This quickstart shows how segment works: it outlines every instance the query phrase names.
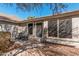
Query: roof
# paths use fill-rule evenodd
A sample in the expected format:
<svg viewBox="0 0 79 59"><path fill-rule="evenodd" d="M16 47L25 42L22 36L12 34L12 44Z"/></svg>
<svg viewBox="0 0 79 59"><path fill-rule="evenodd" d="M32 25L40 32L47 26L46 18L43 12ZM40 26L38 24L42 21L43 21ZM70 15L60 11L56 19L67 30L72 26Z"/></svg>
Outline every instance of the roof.
<svg viewBox="0 0 79 59"><path fill-rule="evenodd" d="M14 22L15 23L22 22L20 21L22 20L17 17L13 15L9 15L1 13L0 12L0 17L6 18L6 19L2 21Z"/></svg>
<svg viewBox="0 0 79 59"><path fill-rule="evenodd" d="M9 20L5 20L5 21L17 23L22 23L33 22L37 22L41 21L50 20L51 18L54 19L60 18L64 17L71 16L79 15L79 10L75 11L69 12L67 12L59 14L53 15L42 17L30 19L22 21L20 20L22 19L20 19L15 16L3 14L0 14L1 18L2 16L7 18Z"/></svg>
<svg viewBox="0 0 79 59"><path fill-rule="evenodd" d="M67 12L59 14L47 16L38 18L35 18L28 20L21 21L24 22L36 22L41 21L48 20L52 18L53 19L62 18L63 17L72 16L79 15L79 10L75 11L69 12Z"/></svg>

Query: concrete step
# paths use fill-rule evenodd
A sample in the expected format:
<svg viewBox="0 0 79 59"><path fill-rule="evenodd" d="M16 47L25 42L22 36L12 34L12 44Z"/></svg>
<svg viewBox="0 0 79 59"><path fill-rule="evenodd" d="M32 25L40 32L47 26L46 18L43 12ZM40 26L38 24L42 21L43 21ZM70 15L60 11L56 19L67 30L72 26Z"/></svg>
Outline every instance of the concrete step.
<svg viewBox="0 0 79 59"><path fill-rule="evenodd" d="M77 41L71 41L58 39L46 39L47 42L60 44L68 45L72 46L79 47L79 42Z"/></svg>

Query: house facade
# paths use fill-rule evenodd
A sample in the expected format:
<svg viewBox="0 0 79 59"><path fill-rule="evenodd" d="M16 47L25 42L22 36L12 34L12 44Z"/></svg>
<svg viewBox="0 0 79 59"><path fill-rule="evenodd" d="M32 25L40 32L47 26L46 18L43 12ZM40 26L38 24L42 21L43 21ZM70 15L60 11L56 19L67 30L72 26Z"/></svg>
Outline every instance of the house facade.
<svg viewBox="0 0 79 59"><path fill-rule="evenodd" d="M70 12L59 14L56 15L43 17L31 19L22 21L18 21L16 20L15 22L14 18L7 17L3 16L0 16L0 31L6 31L11 32L12 36L12 39L14 37L15 38L18 34L19 33L23 31L24 31L30 35L31 36L38 37L39 38L43 38L45 35L47 39L45 39L49 41L49 42L61 44L71 45L75 45L79 44L79 11L72 11L74 12ZM14 20L11 20L12 19Z"/></svg>

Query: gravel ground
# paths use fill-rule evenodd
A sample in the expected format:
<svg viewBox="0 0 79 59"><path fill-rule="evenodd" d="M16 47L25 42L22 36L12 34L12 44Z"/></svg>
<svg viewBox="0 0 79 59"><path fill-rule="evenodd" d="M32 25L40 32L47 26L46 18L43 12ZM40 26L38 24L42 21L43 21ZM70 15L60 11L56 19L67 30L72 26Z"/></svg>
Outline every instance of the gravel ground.
<svg viewBox="0 0 79 59"><path fill-rule="evenodd" d="M76 48L68 46L55 44L45 44L46 46L45 47L41 47L30 49L28 49L24 51L23 52L18 54L17 56L79 56L79 48Z"/></svg>
<svg viewBox="0 0 79 59"><path fill-rule="evenodd" d="M39 43L33 43L33 41L29 41L31 42L27 42L23 43L26 45L21 46L21 47L8 52L9 53L4 54L4 56L79 56L79 48L77 48L69 46L57 44L44 43L46 44L42 43L37 42ZM25 44L26 43L28 44Z"/></svg>
<svg viewBox="0 0 79 59"><path fill-rule="evenodd" d="M41 52L47 56L79 56L79 48L72 47L63 45L55 44L46 44L47 47L39 50L43 51Z"/></svg>

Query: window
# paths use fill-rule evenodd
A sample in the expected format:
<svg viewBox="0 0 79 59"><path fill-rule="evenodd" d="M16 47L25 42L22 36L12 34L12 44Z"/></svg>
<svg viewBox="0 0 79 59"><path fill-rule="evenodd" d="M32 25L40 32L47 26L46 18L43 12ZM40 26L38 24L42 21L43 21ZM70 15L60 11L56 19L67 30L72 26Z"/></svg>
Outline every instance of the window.
<svg viewBox="0 0 79 59"><path fill-rule="evenodd" d="M62 20L59 20L59 37L62 38L71 38L72 36L72 20L66 19Z"/></svg>
<svg viewBox="0 0 79 59"><path fill-rule="evenodd" d="M72 38L72 20L70 19L65 19L63 20L59 20L59 24L57 24L57 20L49 20L48 23L48 36L51 37L57 37L58 33L59 34L59 37L62 38ZM57 31L58 28L58 32Z"/></svg>
<svg viewBox="0 0 79 59"><path fill-rule="evenodd" d="M48 36L57 37L57 20L49 20L48 23Z"/></svg>

